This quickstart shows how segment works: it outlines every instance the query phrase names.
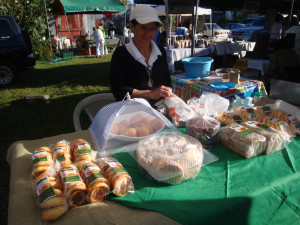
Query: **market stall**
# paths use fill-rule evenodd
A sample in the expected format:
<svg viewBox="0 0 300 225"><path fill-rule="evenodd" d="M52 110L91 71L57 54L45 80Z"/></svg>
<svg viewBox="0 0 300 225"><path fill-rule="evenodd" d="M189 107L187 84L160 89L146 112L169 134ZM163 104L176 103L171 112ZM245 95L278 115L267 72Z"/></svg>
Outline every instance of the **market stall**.
<svg viewBox="0 0 300 225"><path fill-rule="evenodd" d="M213 224L264 224L268 223L281 224L296 224L299 220L299 191L300 179L299 154L300 140L298 135L286 148L268 155L262 154L246 160L220 143L209 152L218 157L218 160L202 167L196 178L176 185L170 185L159 183L147 178L140 172L136 161L129 153L120 153L114 156L126 169L133 179L135 193L120 197L112 195L104 202L83 205L75 208L71 208L60 218L50 224L93 224L97 223L106 224L194 224L198 223ZM7 159L11 167L11 173L8 224L20 224L29 225L40 224L40 212L34 199L31 184L32 154L35 149L41 146L49 146L61 140L74 141L80 137L93 144L89 131L84 131L76 133L64 134L37 140L25 141L18 141L12 144L8 151ZM261 104L274 103L269 99L262 99ZM182 128L181 132L185 133L186 129Z"/></svg>

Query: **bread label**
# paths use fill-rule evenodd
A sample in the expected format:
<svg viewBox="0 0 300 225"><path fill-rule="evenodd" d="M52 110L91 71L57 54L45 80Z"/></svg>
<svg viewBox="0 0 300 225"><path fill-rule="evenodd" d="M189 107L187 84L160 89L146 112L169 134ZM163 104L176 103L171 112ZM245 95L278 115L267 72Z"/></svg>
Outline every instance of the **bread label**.
<svg viewBox="0 0 300 225"><path fill-rule="evenodd" d="M287 117L290 122L294 125L296 129L300 129L300 122L294 115L290 114L286 114L285 116Z"/></svg>
<svg viewBox="0 0 300 225"><path fill-rule="evenodd" d="M270 127L264 124L254 121L249 121L245 122L245 123L252 127L257 128L261 130L268 130Z"/></svg>
<svg viewBox="0 0 300 225"><path fill-rule="evenodd" d="M32 161L33 165L37 164L41 162L46 162L48 161L47 156L47 152L43 150L39 150L41 151L35 151L32 155Z"/></svg>
<svg viewBox="0 0 300 225"><path fill-rule="evenodd" d="M78 149L90 149L91 148L89 144L85 142L85 143L80 144L78 145Z"/></svg>
<svg viewBox="0 0 300 225"><path fill-rule="evenodd" d="M53 154L53 158L54 160L57 159L60 161L58 158L59 156L64 155L65 152L63 147L58 147L54 149Z"/></svg>
<svg viewBox="0 0 300 225"><path fill-rule="evenodd" d="M262 109L265 114L271 113L271 108L268 106L263 106Z"/></svg>
<svg viewBox="0 0 300 225"><path fill-rule="evenodd" d="M255 113L254 109L249 107L245 107L244 110L251 114L255 114Z"/></svg>
<svg viewBox="0 0 300 225"><path fill-rule="evenodd" d="M91 155L91 149L85 148L83 149L77 149L78 156L83 155Z"/></svg>
<svg viewBox="0 0 300 225"><path fill-rule="evenodd" d="M127 173L127 172L123 166L124 165L120 164L117 160L103 160L117 173Z"/></svg>
<svg viewBox="0 0 300 225"><path fill-rule="evenodd" d="M253 131L243 126L236 124L231 124L233 125L229 126L230 128L236 131L241 134L241 135L246 136L250 134L255 133Z"/></svg>
<svg viewBox="0 0 300 225"><path fill-rule="evenodd" d="M227 113L228 116L232 117L235 121L239 123L243 121L239 115L234 113Z"/></svg>
<svg viewBox="0 0 300 225"><path fill-rule="evenodd" d="M70 183L78 181L80 181L79 175L78 175L77 171L73 168L65 168L67 169L62 169L60 173L63 181L65 183Z"/></svg>
<svg viewBox="0 0 300 225"><path fill-rule="evenodd" d="M44 177L43 177L37 182L36 187L36 191L39 198L39 202L41 206L45 201L46 201L51 198L56 196L56 195L52 186L47 176L46 176Z"/></svg>
<svg viewBox="0 0 300 225"><path fill-rule="evenodd" d="M96 181L97 180L105 178L101 175L99 167L96 167L98 166L91 164L87 164L89 165L86 165L83 169L84 174L87 180L88 184L89 185Z"/></svg>
<svg viewBox="0 0 300 225"><path fill-rule="evenodd" d="M285 130L284 125L280 119L274 117L270 117L268 120L272 123L273 123L278 126L281 130Z"/></svg>

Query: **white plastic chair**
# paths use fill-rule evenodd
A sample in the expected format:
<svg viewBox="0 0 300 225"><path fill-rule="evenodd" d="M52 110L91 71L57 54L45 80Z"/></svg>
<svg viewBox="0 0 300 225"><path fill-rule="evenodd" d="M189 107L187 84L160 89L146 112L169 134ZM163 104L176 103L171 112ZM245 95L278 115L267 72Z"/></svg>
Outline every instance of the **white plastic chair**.
<svg viewBox="0 0 300 225"><path fill-rule="evenodd" d="M116 101L112 93L99 93L101 94L97 94L90 96L89 96L80 101L76 106L73 113L73 122L76 132L80 131L82 130L80 120L80 116L83 110L86 112L90 119L92 121L95 116L100 109L106 105L112 103Z"/></svg>

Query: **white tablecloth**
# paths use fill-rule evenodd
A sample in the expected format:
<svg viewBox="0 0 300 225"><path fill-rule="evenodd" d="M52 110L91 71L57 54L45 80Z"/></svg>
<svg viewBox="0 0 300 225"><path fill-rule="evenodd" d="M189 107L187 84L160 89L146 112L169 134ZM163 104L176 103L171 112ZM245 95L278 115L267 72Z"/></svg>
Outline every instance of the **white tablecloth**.
<svg viewBox="0 0 300 225"><path fill-rule="evenodd" d="M246 53L246 51L253 51L253 50L255 46L256 42L235 42L231 43L229 42L227 43L220 43L213 45L215 46L215 50L214 54L217 55L222 55L238 53L241 57L244 57Z"/></svg>
<svg viewBox="0 0 300 225"><path fill-rule="evenodd" d="M189 57L191 57L191 48L170 48L169 50L169 54L168 54L170 58L169 65L170 69L173 73L175 71L174 62ZM214 52L214 46L211 46L207 48L195 48L195 56L205 56L210 54Z"/></svg>
<svg viewBox="0 0 300 225"><path fill-rule="evenodd" d="M267 71L269 67L270 61L271 60L258 59L254 59L252 60L248 60L248 68L253 69L259 70L261 73L261 75L264 75Z"/></svg>

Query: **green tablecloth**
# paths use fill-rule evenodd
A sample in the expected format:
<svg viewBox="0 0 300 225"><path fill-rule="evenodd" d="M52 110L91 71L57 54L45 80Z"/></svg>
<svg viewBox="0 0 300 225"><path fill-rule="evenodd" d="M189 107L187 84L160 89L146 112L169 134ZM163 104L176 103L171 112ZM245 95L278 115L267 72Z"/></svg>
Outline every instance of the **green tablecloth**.
<svg viewBox="0 0 300 225"><path fill-rule="evenodd" d="M127 153L121 153L115 156L126 168L133 178L135 189L135 194L129 194L123 198L115 197L110 197L110 200L119 202L126 206L158 211L184 224L296 224L300 224L300 138L299 136L284 149L269 155L260 155L251 159L245 159L219 144L211 152L219 157L219 160L203 167L197 177L192 180L178 185L170 186L156 183L145 178L138 170L136 161Z"/></svg>

